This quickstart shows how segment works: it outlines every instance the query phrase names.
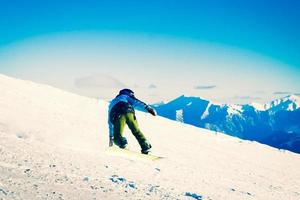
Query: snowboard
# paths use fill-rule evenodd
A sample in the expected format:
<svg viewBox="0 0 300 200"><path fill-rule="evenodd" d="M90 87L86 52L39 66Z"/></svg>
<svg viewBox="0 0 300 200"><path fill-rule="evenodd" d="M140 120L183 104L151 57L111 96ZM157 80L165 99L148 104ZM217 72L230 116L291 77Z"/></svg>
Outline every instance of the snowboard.
<svg viewBox="0 0 300 200"><path fill-rule="evenodd" d="M106 149L106 153L110 155L116 156L123 157L131 159L146 161L156 161L161 159L164 157L154 155L150 152L147 154L143 154L139 152L133 151L127 148L123 149L120 148L116 146L111 146Z"/></svg>

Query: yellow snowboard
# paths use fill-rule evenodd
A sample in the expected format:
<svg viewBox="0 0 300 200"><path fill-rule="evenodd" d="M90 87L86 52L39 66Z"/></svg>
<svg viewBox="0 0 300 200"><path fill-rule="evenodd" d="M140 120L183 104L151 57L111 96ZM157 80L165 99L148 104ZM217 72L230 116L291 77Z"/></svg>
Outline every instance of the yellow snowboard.
<svg viewBox="0 0 300 200"><path fill-rule="evenodd" d="M122 149L116 146L114 146L107 148L106 151L107 154L115 156L124 157L126 158L139 160L146 161L155 161L163 158L164 157L157 156L150 154L143 154L138 152L132 151L128 149Z"/></svg>

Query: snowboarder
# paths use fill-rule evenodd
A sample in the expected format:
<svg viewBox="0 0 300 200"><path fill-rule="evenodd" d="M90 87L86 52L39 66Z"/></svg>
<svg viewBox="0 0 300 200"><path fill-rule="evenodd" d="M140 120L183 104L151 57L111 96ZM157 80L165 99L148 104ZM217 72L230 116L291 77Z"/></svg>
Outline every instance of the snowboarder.
<svg viewBox="0 0 300 200"><path fill-rule="evenodd" d="M108 116L109 132L109 146L113 146L113 143L122 148L126 148L127 144L127 140L123 135L123 131L126 123L133 134L134 135L141 147L141 152L144 154L148 154L152 146L151 145L144 135L140 130L136 119L134 107L147 111L154 116L156 116L156 111L152 107L141 101L136 98L133 91L129 89L121 89L119 93L111 102L109 106Z"/></svg>

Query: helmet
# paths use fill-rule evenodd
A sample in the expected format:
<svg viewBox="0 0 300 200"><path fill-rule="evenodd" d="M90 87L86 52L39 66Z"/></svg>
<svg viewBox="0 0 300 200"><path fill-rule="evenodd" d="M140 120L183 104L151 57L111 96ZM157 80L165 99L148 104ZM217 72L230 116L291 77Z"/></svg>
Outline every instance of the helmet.
<svg viewBox="0 0 300 200"><path fill-rule="evenodd" d="M127 95L131 97L134 97L134 92L132 90L128 89L123 89L119 91L119 95Z"/></svg>

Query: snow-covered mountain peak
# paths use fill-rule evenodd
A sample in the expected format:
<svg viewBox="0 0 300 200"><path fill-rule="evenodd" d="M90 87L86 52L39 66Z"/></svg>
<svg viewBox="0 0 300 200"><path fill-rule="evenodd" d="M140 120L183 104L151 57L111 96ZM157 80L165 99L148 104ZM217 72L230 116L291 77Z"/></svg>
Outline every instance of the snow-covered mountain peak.
<svg viewBox="0 0 300 200"><path fill-rule="evenodd" d="M265 109L268 110L274 111L283 110L292 111L297 109L300 108L300 98L298 96L294 95L290 95L279 99L277 99L271 102L264 105Z"/></svg>
<svg viewBox="0 0 300 200"><path fill-rule="evenodd" d="M189 100L193 101L198 100L205 100L200 97L189 95L182 95L178 97L174 100Z"/></svg>
<svg viewBox="0 0 300 200"><path fill-rule="evenodd" d="M292 111L297 109L300 108L300 97L296 95L291 95L271 101L271 102L263 104L254 102L252 103L240 105L241 104L225 104L213 102L199 97L187 95L182 95L168 102L161 102L157 104L154 104L154 106L158 106L171 104L172 106L177 105L178 109L195 104L207 103L207 105L213 105L218 106L222 108L225 108L229 114L238 114L242 112L246 109L248 108L253 109L257 111L266 111L268 110L272 112L275 111L281 110Z"/></svg>
<svg viewBox="0 0 300 200"><path fill-rule="evenodd" d="M203 99L199 97L184 95L182 95L178 97L177 98L166 103L165 105L171 105L177 107L179 108L177 109L181 109L185 107L194 105L203 104L208 104L209 101Z"/></svg>
<svg viewBox="0 0 300 200"><path fill-rule="evenodd" d="M300 104L300 97L296 95L291 95L287 96L281 99L284 101L290 101L296 104L296 106L297 104L299 108Z"/></svg>
<svg viewBox="0 0 300 200"><path fill-rule="evenodd" d="M253 103L248 104L251 106L256 110L261 111L265 111L266 109L264 104L260 104L260 103L253 102Z"/></svg>
<svg viewBox="0 0 300 200"><path fill-rule="evenodd" d="M230 104L225 106L227 109L228 114L239 114L243 112L242 106L237 104Z"/></svg>
<svg viewBox="0 0 300 200"><path fill-rule="evenodd" d="M275 147L287 149L297 152L300 152L298 135L300 135L299 122L300 113L298 111L300 104L299 97L295 95L292 95L278 99L266 104L255 103L247 104L217 104L213 102L205 100L199 97L188 97L183 95L168 103L156 107L158 115L174 120L200 127L223 132L232 135L245 139L255 140Z"/></svg>

